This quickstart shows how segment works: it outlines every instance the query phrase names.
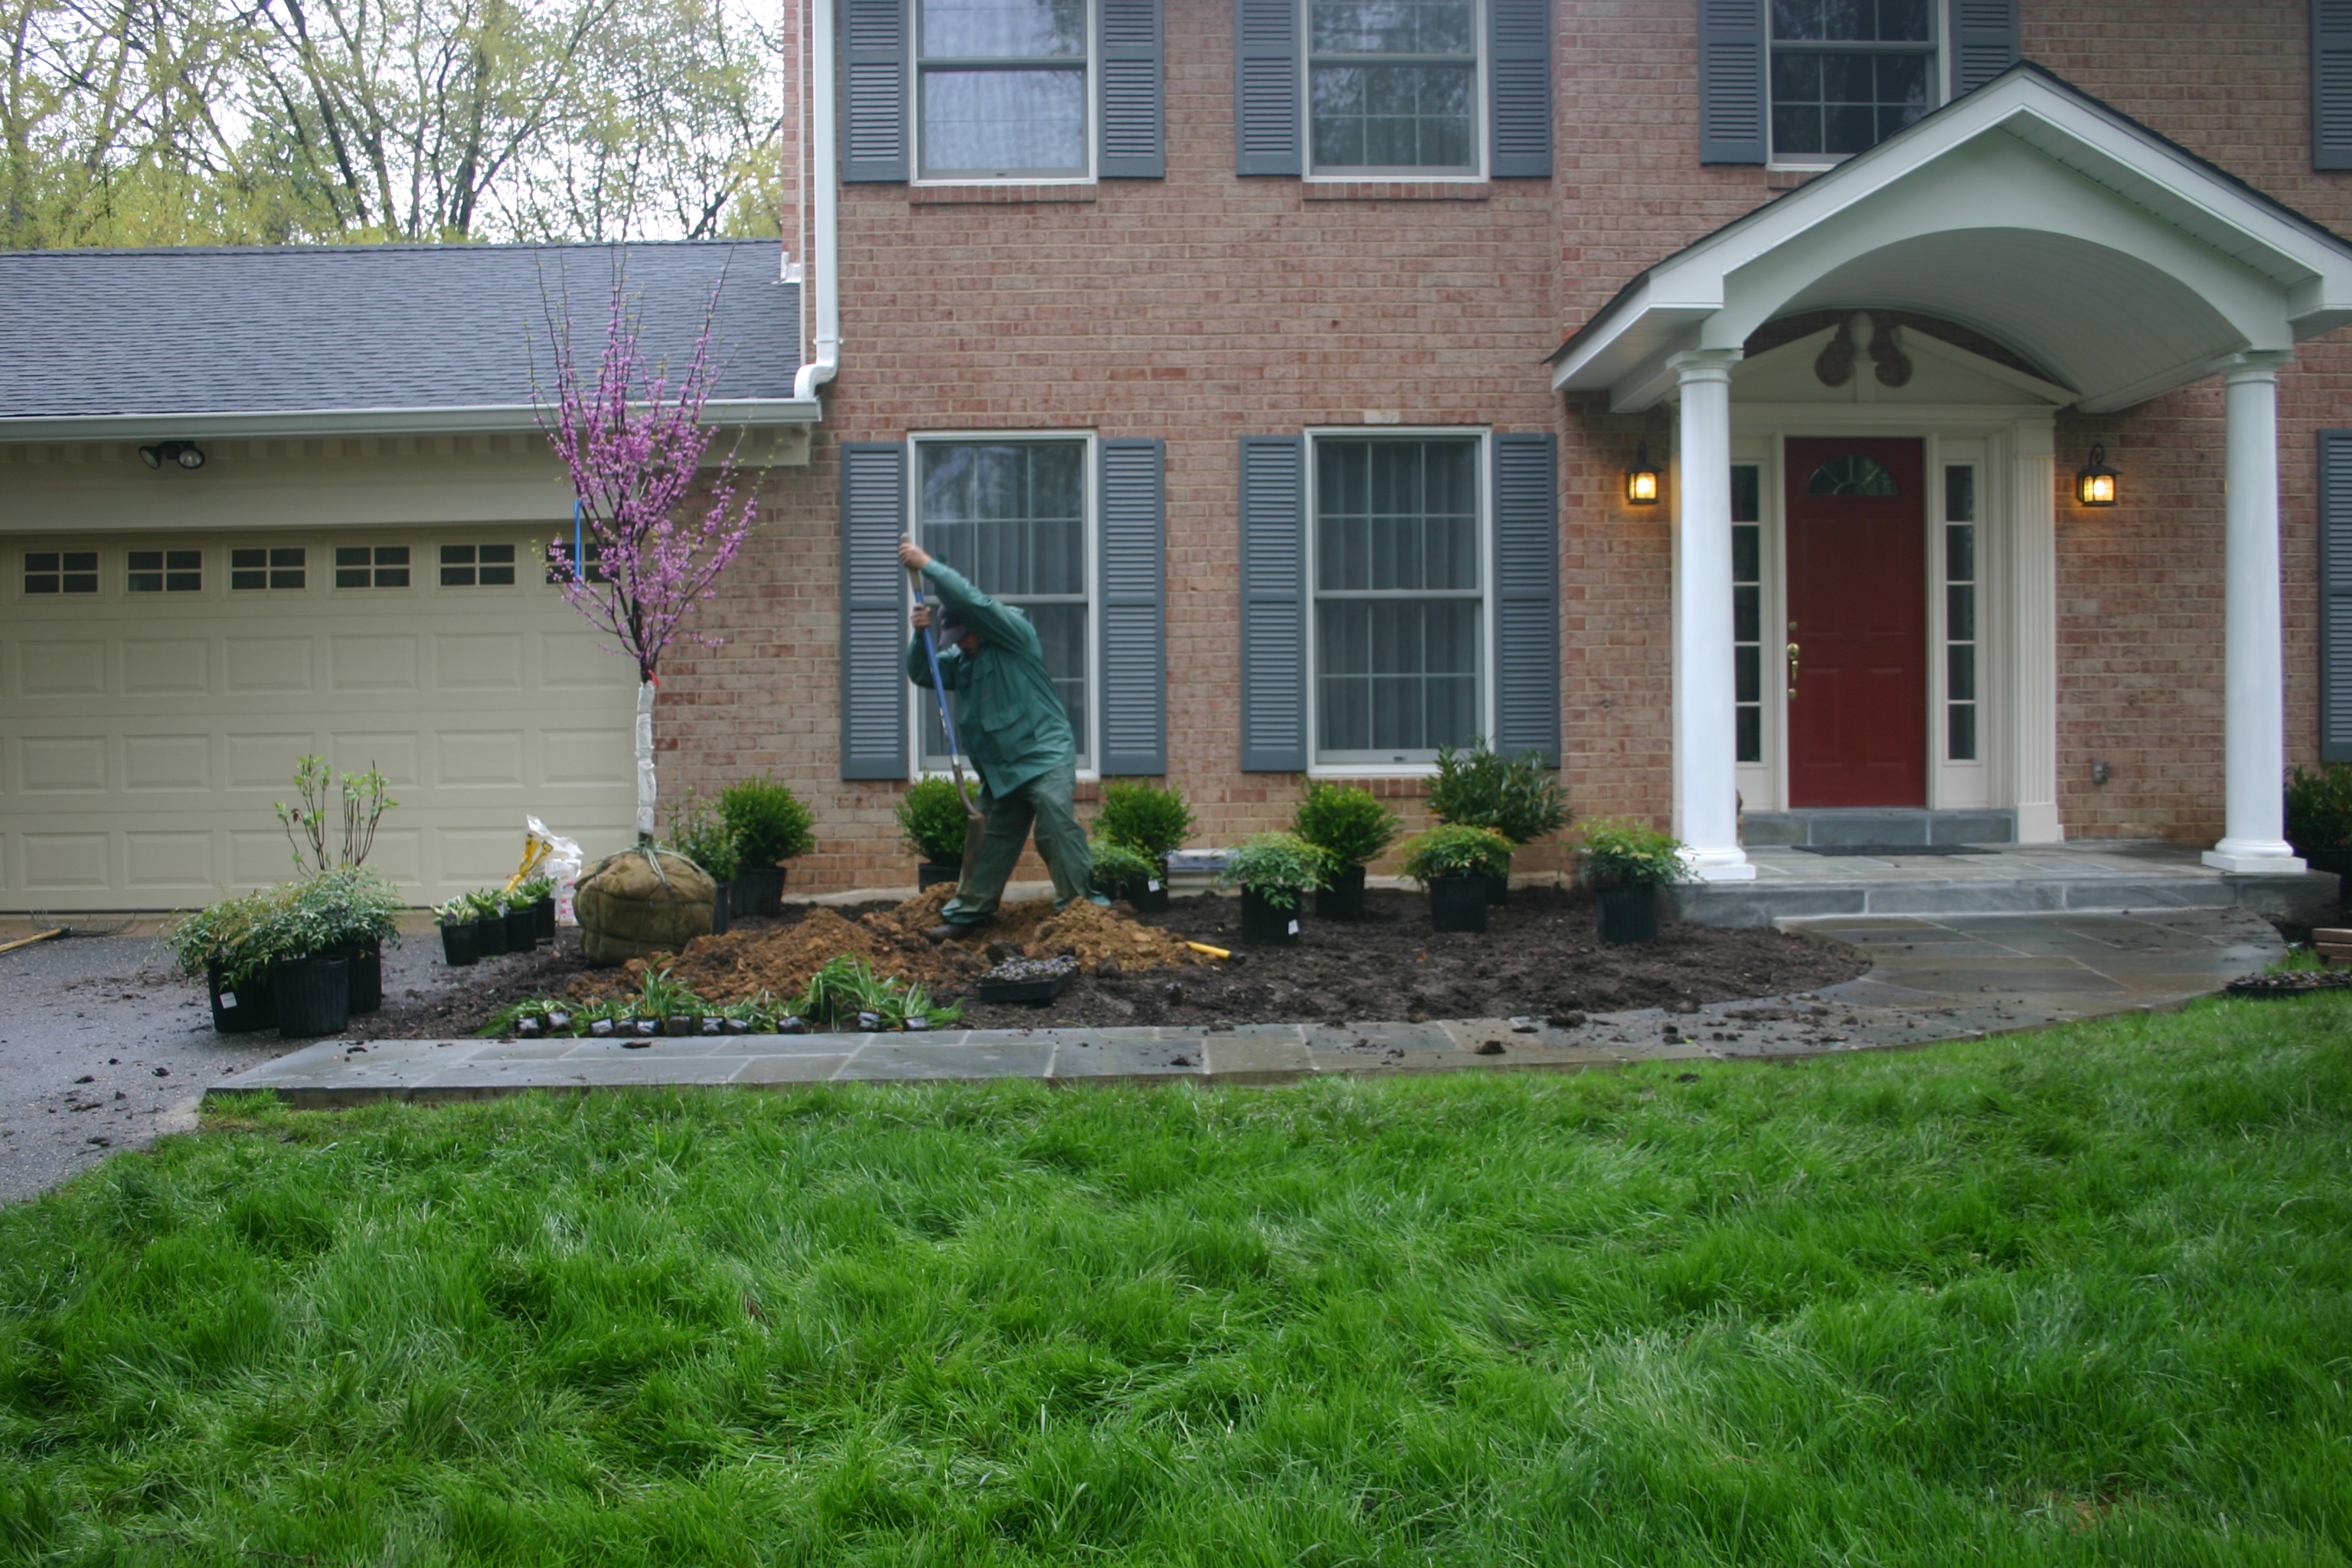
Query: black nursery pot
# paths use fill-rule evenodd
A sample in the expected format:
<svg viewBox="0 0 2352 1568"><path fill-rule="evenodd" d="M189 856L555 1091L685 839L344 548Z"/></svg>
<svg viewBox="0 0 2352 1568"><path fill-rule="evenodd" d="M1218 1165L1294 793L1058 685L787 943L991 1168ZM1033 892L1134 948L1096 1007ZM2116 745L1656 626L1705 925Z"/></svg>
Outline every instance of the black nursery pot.
<svg viewBox="0 0 2352 1568"><path fill-rule="evenodd" d="M1488 879L1476 876L1443 876L1431 878L1428 884L1432 929L1441 932L1484 932L1486 929L1486 912L1489 903Z"/></svg>
<svg viewBox="0 0 2352 1568"><path fill-rule="evenodd" d="M918 890L927 889L934 886L958 882L961 878L961 862L955 863L927 860L918 864Z"/></svg>
<svg viewBox="0 0 2352 1568"><path fill-rule="evenodd" d="M715 883L710 933L714 935L723 934L730 929L730 883Z"/></svg>
<svg viewBox="0 0 2352 1568"><path fill-rule="evenodd" d="M1508 862L1501 875L1486 877L1485 880L1488 903L1496 907L1508 904L1510 889Z"/></svg>
<svg viewBox="0 0 2352 1568"><path fill-rule="evenodd" d="M528 953L535 947L538 934L535 910L530 905L507 910L504 916L507 950L514 953Z"/></svg>
<svg viewBox="0 0 2352 1568"><path fill-rule="evenodd" d="M347 1026L349 1015L349 964L341 956L318 956L280 962L273 976L278 1030L283 1037L311 1037L338 1033Z"/></svg>
<svg viewBox="0 0 2352 1568"><path fill-rule="evenodd" d="M1160 877L1137 879L1121 882L1115 890L1115 896L1127 902L1139 912L1164 912L1170 908L1170 893L1163 875Z"/></svg>
<svg viewBox="0 0 2352 1568"><path fill-rule="evenodd" d="M371 939L366 942L338 954L345 960L348 966L348 1012L354 1016L382 1010L382 962L380 939Z"/></svg>
<svg viewBox="0 0 2352 1568"><path fill-rule="evenodd" d="M1243 941L1255 943L1295 943L1298 939L1300 909L1279 909L1245 887L1241 893Z"/></svg>
<svg viewBox="0 0 2352 1568"><path fill-rule="evenodd" d="M481 957L502 956L509 952L506 916L501 912L478 916L476 922L478 955Z"/></svg>
<svg viewBox="0 0 2352 1568"><path fill-rule="evenodd" d="M541 941L552 941L556 935L555 901L551 894L541 899L532 906L535 921L537 938Z"/></svg>
<svg viewBox="0 0 2352 1568"><path fill-rule="evenodd" d="M787 874L783 868L746 868L739 872L732 885L730 899L730 916L775 916L781 913L781 899Z"/></svg>
<svg viewBox="0 0 2352 1568"><path fill-rule="evenodd" d="M207 977L214 1026L218 1033L230 1034L250 1032L272 1026L276 1020L270 973L265 969L240 982L226 982L216 963L207 966Z"/></svg>
<svg viewBox="0 0 2352 1568"><path fill-rule="evenodd" d="M469 966L475 964L480 956L477 939L478 922L472 919L461 921L441 923L439 929L444 950L445 963L451 966Z"/></svg>
<svg viewBox="0 0 2352 1568"><path fill-rule="evenodd" d="M1616 944L1656 941L1659 931L1656 886L1646 885L1602 885L1595 889L1600 940Z"/></svg>
<svg viewBox="0 0 2352 1568"><path fill-rule="evenodd" d="M1339 872L1330 885L1316 891L1315 913L1318 919L1341 921L1358 921L1365 919L1365 895L1366 868L1355 864Z"/></svg>

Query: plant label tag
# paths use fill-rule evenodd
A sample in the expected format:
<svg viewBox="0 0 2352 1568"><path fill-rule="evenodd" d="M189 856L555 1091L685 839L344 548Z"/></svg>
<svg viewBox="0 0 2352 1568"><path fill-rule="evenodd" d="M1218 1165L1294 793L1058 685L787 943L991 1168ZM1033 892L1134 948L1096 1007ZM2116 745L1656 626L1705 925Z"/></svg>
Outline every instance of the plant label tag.
<svg viewBox="0 0 2352 1568"><path fill-rule="evenodd" d="M236 994L232 991L225 991L220 994L220 1003L224 1009L234 1009L238 1005Z"/></svg>
<svg viewBox="0 0 2352 1568"><path fill-rule="evenodd" d="M1160 890L1161 883L1156 879L1147 879L1147 890L1150 892L1157 892Z"/></svg>
<svg viewBox="0 0 2352 1568"><path fill-rule="evenodd" d="M1299 931L1299 922L1294 919L1287 922L1287 934L1294 936L1297 935Z"/></svg>

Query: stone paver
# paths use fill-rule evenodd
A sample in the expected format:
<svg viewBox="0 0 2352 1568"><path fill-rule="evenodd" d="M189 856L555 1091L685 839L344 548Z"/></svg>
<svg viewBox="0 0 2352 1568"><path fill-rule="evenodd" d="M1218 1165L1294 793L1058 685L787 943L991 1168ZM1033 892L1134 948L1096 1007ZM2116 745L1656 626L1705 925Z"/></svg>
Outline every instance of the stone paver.
<svg viewBox="0 0 2352 1568"><path fill-rule="evenodd" d="M541 1089L679 1085L787 1088L825 1083L1029 1079L1061 1085L1182 1081L1265 1085L1313 1077L1483 1070L1575 1071L1612 1068L1630 1061L1807 1057L1834 1051L1907 1047L2177 1004L2277 960L2284 948L2269 924L2241 910L2164 910L2139 914L1856 915L1787 923L1792 928L1858 946L1874 961L1867 976L1811 994L1716 1004L1685 1012L1649 1009L1565 1017L1253 1026L1213 1032L1195 1026L950 1031L932 1034L658 1038L633 1047L618 1040L452 1040L325 1042L239 1070L210 1086L211 1096L268 1089L294 1105L327 1108L382 1100L456 1100Z"/></svg>

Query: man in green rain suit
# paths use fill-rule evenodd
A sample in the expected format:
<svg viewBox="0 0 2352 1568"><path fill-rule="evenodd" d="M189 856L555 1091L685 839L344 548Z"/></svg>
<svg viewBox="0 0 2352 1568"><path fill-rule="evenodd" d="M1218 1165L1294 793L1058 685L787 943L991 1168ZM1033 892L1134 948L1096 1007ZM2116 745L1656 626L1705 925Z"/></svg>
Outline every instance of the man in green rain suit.
<svg viewBox="0 0 2352 1568"><path fill-rule="evenodd" d="M957 736L981 778L986 836L976 855L967 854L956 896L942 909L943 923L926 933L934 941L952 940L983 926L998 907L1008 878L1034 826L1038 847L1054 880L1056 910L1082 898L1107 904L1093 889L1089 843L1074 813L1076 749L1063 701L1052 685L1038 635L1019 609L1000 605L908 540L898 550L903 564L929 577L940 608L919 605L912 613L914 635L906 658L908 678L921 687L933 685L925 636L936 636L940 682L954 697Z"/></svg>

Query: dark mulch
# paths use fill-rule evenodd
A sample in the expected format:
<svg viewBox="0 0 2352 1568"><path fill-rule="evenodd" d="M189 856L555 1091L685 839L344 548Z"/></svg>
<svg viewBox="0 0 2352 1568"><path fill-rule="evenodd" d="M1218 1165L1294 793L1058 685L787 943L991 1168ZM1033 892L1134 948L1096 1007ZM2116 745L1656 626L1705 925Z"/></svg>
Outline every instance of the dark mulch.
<svg viewBox="0 0 2352 1568"><path fill-rule="evenodd" d="M1769 931L1668 925L1656 943L1611 946L1598 942L1591 895L1579 889L1520 888L1490 913L1484 935L1440 934L1432 931L1423 894L1375 889L1367 894L1367 921L1346 924L1307 919L1295 946L1243 946L1237 900L1208 895L1175 900L1169 911L1136 917L1186 938L1234 950L1234 959L1183 968L1083 974L1050 1004L983 1004L962 994L966 1026L986 1028L1133 1025L1196 1025L1541 1016L1706 1003L1811 990L1859 976L1870 966L1853 949ZM583 966L572 933L555 948L452 971L437 963L387 996L385 1011L353 1022L353 1036L371 1038L457 1036L478 1031L498 1009L526 997L561 995ZM751 929L796 921L798 910L776 921L738 921Z"/></svg>

